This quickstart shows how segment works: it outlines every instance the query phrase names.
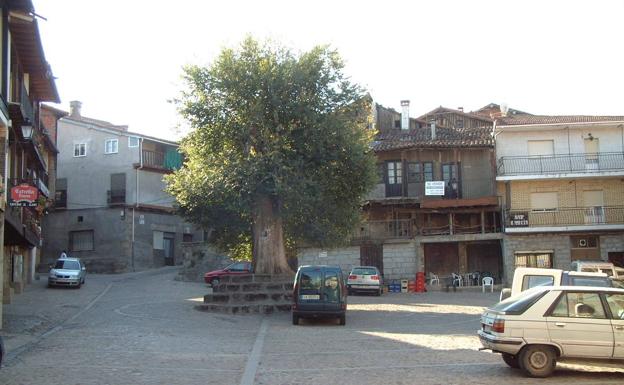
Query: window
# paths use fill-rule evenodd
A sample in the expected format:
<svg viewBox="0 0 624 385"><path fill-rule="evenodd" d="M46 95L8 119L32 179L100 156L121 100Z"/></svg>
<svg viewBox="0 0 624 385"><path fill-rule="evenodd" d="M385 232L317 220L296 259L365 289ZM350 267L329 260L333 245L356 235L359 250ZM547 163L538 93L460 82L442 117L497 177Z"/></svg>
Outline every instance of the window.
<svg viewBox="0 0 624 385"><path fill-rule="evenodd" d="M55 208L67 208L67 178L56 179L55 203Z"/></svg>
<svg viewBox="0 0 624 385"><path fill-rule="evenodd" d="M117 173L115 174L111 174L111 188L108 192L107 200L109 204L122 204L126 203L126 173Z"/></svg>
<svg viewBox="0 0 624 385"><path fill-rule="evenodd" d="M526 253L515 253L515 267L527 267L548 268L553 268L552 259L552 253L546 252L528 252Z"/></svg>
<svg viewBox="0 0 624 385"><path fill-rule="evenodd" d="M411 183L422 182L422 167L420 163L410 162L408 164L408 183Z"/></svg>
<svg viewBox="0 0 624 385"><path fill-rule="evenodd" d="M528 140L528 152L529 156L549 156L554 154L554 140Z"/></svg>
<svg viewBox="0 0 624 385"><path fill-rule="evenodd" d="M433 164L430 162L425 162L421 163L415 162L409 162L408 165L408 183L416 183L428 181L433 181Z"/></svg>
<svg viewBox="0 0 624 385"><path fill-rule="evenodd" d="M522 287L522 291L535 287L540 286L552 286L554 282L554 277L552 276L528 275L523 278Z"/></svg>
<svg viewBox="0 0 624 385"><path fill-rule="evenodd" d="M86 143L76 143L78 144L74 144L74 157L82 157L86 156Z"/></svg>
<svg viewBox="0 0 624 385"><path fill-rule="evenodd" d="M577 292L564 292L560 297L556 305L551 312L551 317L593 318L603 319L606 318L599 293Z"/></svg>
<svg viewBox="0 0 624 385"><path fill-rule="evenodd" d="M611 312L612 318L617 319L624 320L624 294L606 294L606 299Z"/></svg>
<svg viewBox="0 0 624 385"><path fill-rule="evenodd" d="M424 175L425 181L433 181L433 163L431 162L424 162L423 165Z"/></svg>
<svg viewBox="0 0 624 385"><path fill-rule="evenodd" d="M139 139L138 137L130 136L128 139L128 147L133 148L138 147L139 145Z"/></svg>
<svg viewBox="0 0 624 385"><path fill-rule="evenodd" d="M107 139L105 142L105 154L111 154L118 153L118 139Z"/></svg>
<svg viewBox="0 0 624 385"><path fill-rule="evenodd" d="M445 183L445 197L450 198L461 198L460 187L460 181L458 163L451 163L447 164L442 164L442 178Z"/></svg>
<svg viewBox="0 0 624 385"><path fill-rule="evenodd" d="M558 207L558 200L556 192L541 192L537 193L531 193L530 199L531 203L531 207L532 211L555 211Z"/></svg>
<svg viewBox="0 0 624 385"><path fill-rule="evenodd" d="M94 230L87 230L85 231L74 231L70 232L69 236L70 244L69 251L89 251L94 250Z"/></svg>
<svg viewBox="0 0 624 385"><path fill-rule="evenodd" d="M402 184L402 164L399 160L394 162L387 162L387 184Z"/></svg>

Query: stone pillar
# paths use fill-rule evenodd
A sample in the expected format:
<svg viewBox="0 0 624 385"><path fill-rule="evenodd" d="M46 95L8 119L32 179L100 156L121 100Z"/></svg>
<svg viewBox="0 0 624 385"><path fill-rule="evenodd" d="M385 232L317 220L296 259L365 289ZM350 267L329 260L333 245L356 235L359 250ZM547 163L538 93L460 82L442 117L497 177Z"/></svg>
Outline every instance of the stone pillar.
<svg viewBox="0 0 624 385"><path fill-rule="evenodd" d="M30 249L29 261L28 274L27 280L26 282L30 284L31 283L35 280L36 271L37 259L37 253L38 247L34 247Z"/></svg>
<svg viewBox="0 0 624 385"><path fill-rule="evenodd" d="M459 242L458 245L459 270L459 273L462 273L467 272L468 267L466 242Z"/></svg>

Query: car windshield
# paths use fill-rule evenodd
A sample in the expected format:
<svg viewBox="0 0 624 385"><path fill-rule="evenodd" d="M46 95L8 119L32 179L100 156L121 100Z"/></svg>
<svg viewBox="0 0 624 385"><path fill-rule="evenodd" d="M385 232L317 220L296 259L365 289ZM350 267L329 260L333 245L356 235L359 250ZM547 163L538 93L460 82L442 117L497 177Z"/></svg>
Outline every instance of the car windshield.
<svg viewBox="0 0 624 385"><path fill-rule="evenodd" d="M514 315L521 314L525 311L545 295L549 291L545 290L528 290L521 295L509 298L499 303L492 309L496 311Z"/></svg>
<svg viewBox="0 0 624 385"><path fill-rule="evenodd" d="M355 268L352 270L352 274L355 275L376 275L377 273L376 269L374 268Z"/></svg>
<svg viewBox="0 0 624 385"><path fill-rule="evenodd" d="M57 260L54 266L54 269L78 270L80 269L80 265L77 261L63 260Z"/></svg>

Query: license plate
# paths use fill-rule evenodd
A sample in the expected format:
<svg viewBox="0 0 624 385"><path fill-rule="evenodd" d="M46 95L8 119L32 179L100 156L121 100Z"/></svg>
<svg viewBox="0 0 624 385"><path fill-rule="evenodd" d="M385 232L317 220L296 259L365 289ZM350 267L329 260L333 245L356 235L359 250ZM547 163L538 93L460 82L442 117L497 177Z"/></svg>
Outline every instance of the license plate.
<svg viewBox="0 0 624 385"><path fill-rule="evenodd" d="M320 299L320 295L316 294L317 295L301 295L300 298L304 300L316 300Z"/></svg>

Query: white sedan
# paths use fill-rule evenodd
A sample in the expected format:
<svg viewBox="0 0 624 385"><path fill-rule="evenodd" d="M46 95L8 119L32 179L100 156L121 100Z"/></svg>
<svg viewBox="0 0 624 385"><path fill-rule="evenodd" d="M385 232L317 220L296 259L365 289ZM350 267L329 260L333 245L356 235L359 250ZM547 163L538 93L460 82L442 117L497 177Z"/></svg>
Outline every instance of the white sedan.
<svg viewBox="0 0 624 385"><path fill-rule="evenodd" d="M620 360L624 361L624 289L574 286L561 286L557 287L537 287L510 298L485 311L481 317L481 329L477 332L484 348L502 354L503 360L511 367L524 369L531 377L546 377L552 374L558 361L590 361L594 362Z"/></svg>

